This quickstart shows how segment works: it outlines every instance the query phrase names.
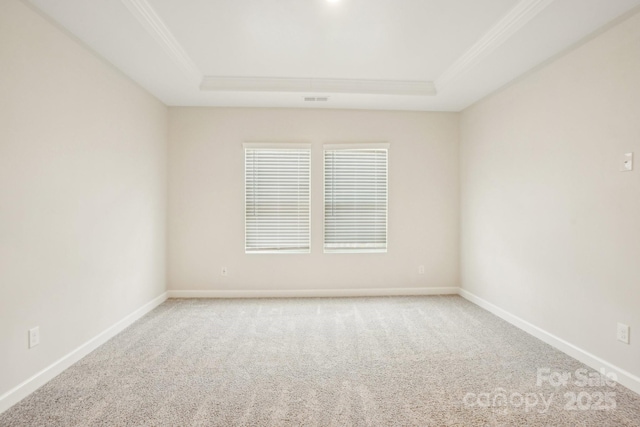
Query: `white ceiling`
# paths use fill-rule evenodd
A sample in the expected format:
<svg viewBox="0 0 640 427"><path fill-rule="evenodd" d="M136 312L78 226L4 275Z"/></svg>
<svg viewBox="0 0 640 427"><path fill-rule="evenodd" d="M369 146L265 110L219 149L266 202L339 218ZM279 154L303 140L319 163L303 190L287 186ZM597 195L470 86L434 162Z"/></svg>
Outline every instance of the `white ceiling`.
<svg viewBox="0 0 640 427"><path fill-rule="evenodd" d="M334 3L323 0L27 0L168 105L179 106L224 106L337 108L459 111L572 45L640 4L640 0L341 0ZM327 101L304 101L305 97L328 97Z"/></svg>

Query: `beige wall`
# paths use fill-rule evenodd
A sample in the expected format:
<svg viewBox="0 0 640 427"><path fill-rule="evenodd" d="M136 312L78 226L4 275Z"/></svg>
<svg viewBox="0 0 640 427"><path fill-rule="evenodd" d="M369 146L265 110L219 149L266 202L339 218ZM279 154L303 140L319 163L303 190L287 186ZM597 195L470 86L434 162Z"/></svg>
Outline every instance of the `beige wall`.
<svg viewBox="0 0 640 427"><path fill-rule="evenodd" d="M168 262L168 288L174 290L268 290L456 287L461 282L466 290L630 372L640 375L640 347L633 331L640 325L640 226L640 162L634 173L617 172L620 154L633 150L640 159L640 15L635 16L548 66L474 106L461 114L364 111L195 108L167 108L17 0L0 1L0 395L57 360L165 291L165 254ZM312 143L312 253L303 255L244 255L243 141L299 141ZM387 254L324 254L322 250L322 142L390 142L389 250ZM614 341L617 321L632 325L631 346ZM42 343L28 351L27 329L40 325ZM167 124L169 149L169 197L166 201ZM168 211L168 247L165 243L165 217ZM229 277L219 275L222 265L229 269ZM425 275L418 274L418 265L425 265Z"/></svg>
<svg viewBox="0 0 640 427"><path fill-rule="evenodd" d="M640 15L636 15L549 65L463 112L461 120L461 190L462 226L461 269L463 288L563 339L636 375L640 375L640 313ZM623 173L618 171L618 160L624 152L636 152L636 171ZM631 346L616 342L616 322L631 325Z"/></svg>
<svg viewBox="0 0 640 427"><path fill-rule="evenodd" d="M19 1L3 0L0 6L0 395L67 354L163 292L165 288L166 107L70 38ZM31 350L27 349L27 329L40 325L41 344Z"/></svg>
<svg viewBox="0 0 640 427"><path fill-rule="evenodd" d="M374 112L329 110L170 108L169 222L168 285L170 290L237 290L385 288L458 286L458 115L449 113ZM265 255L244 253L244 141L299 141L312 143L312 254ZM322 142L355 142L386 141L391 144L389 155L389 249L387 254L324 254L322 246L323 189L322 176ZM221 277L221 266L228 267L229 277ZM418 275L418 265L425 265L425 275Z"/></svg>

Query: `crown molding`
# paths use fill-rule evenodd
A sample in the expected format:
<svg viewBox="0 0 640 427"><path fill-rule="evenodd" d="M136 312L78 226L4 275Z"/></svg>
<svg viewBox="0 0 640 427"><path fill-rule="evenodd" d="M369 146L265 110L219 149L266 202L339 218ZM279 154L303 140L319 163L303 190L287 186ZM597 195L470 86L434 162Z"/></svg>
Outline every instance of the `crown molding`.
<svg viewBox="0 0 640 427"><path fill-rule="evenodd" d="M476 65L497 48L504 43L541 12L554 2L554 0L522 0L512 9L495 25L468 50L453 63L435 82L435 86L439 92L456 79Z"/></svg>
<svg viewBox="0 0 640 427"><path fill-rule="evenodd" d="M202 77L202 74L195 64L156 12L146 0L121 0L122 2L132 14L187 76L195 82L199 82Z"/></svg>
<svg viewBox="0 0 640 427"><path fill-rule="evenodd" d="M415 96L436 96L435 84L430 81L401 81L379 80L343 79L299 78L244 77L232 77L204 76L200 88L203 91L252 92L294 92L317 93L336 93Z"/></svg>

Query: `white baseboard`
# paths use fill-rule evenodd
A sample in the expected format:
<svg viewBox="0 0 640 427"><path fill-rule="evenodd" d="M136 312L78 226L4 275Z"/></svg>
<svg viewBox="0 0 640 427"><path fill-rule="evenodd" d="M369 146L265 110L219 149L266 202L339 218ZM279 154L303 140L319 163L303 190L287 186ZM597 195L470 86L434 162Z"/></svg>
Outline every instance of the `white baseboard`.
<svg viewBox="0 0 640 427"><path fill-rule="evenodd" d="M460 289L459 293L462 297L499 317L513 325L581 362L597 371L603 368L608 372L614 372L617 376L617 382L639 394L640 394L640 378L562 339L530 323L487 301L464 289Z"/></svg>
<svg viewBox="0 0 640 427"><path fill-rule="evenodd" d="M149 312L164 302L167 298L167 293L165 292L144 305L113 325L52 364L7 392L0 396L0 414L5 411L61 373L75 363L103 344Z"/></svg>
<svg viewBox="0 0 640 427"><path fill-rule="evenodd" d="M300 290L169 290L167 293L169 298L272 298L295 297L355 297L378 296L404 296L427 295L456 295L460 292L458 287L433 287L431 288L400 288L360 289L322 289Z"/></svg>

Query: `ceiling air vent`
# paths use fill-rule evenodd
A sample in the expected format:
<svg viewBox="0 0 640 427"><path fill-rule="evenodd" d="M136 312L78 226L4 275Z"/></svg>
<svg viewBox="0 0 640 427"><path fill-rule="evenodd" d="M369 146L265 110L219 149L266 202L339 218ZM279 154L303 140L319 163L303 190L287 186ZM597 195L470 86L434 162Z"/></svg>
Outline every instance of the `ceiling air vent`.
<svg viewBox="0 0 640 427"><path fill-rule="evenodd" d="M328 101L328 97L304 97L304 101L309 102L324 102Z"/></svg>

